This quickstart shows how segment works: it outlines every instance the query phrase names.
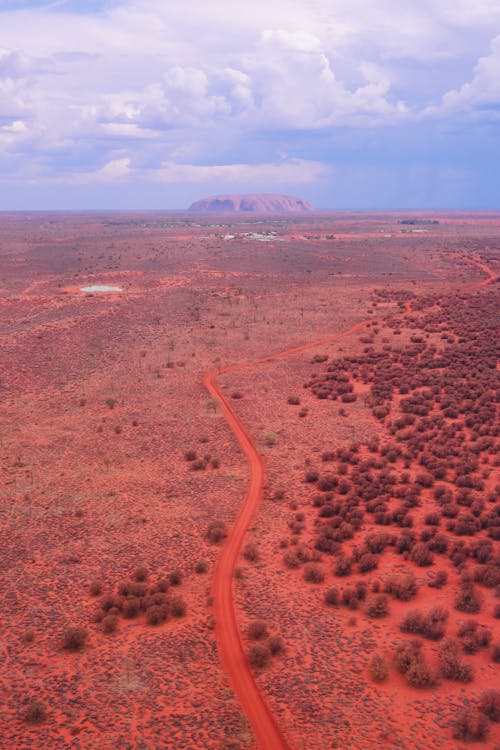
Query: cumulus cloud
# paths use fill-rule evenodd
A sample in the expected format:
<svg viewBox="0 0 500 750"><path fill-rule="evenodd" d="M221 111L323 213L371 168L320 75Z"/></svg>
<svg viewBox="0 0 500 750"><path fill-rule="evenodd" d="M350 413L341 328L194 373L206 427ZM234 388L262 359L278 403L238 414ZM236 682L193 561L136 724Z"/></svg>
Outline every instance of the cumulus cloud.
<svg viewBox="0 0 500 750"><path fill-rule="evenodd" d="M500 27L499 0L430 0L418 4L411 0L285 0L242 2L186 0L182 3L166 3L162 0L116 0L93 11L81 12L83 4L58 2L0 12L0 168L16 158L21 175L27 164L42 178L74 179L76 162L84 180L126 180L138 175L165 180L243 179L245 165L248 179L256 179L257 172L269 181L286 174L298 181L300 169L319 180L324 159L300 149L302 134L323 134L334 139L338 128L367 129L394 128L437 118L493 119L498 111L500 68L500 37L492 42L492 29ZM289 133L286 147L292 158L280 162L280 133ZM245 160L249 140L262 149ZM416 94L419 84L426 96Z"/></svg>
<svg viewBox="0 0 500 750"><path fill-rule="evenodd" d="M120 157L111 160L98 170L84 173L75 173L65 179L74 184L102 183L109 184L129 180L163 183L205 183L212 182L238 184L262 182L276 187L288 184L305 184L320 180L330 175L330 168L322 163L300 159L287 159L274 163L260 163L254 164L242 163L206 165L182 163L167 161L162 163L156 168L146 169L134 166L129 157Z"/></svg>

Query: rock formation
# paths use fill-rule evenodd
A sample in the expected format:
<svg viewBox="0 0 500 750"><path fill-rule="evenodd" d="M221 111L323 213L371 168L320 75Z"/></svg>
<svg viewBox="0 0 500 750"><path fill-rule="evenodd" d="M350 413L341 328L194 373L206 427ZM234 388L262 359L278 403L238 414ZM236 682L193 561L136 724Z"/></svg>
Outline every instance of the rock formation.
<svg viewBox="0 0 500 750"><path fill-rule="evenodd" d="M270 213L309 212L314 211L314 207L307 201L299 198L278 194L249 194L245 195L221 195L209 197L195 202L189 208L189 212L202 213Z"/></svg>

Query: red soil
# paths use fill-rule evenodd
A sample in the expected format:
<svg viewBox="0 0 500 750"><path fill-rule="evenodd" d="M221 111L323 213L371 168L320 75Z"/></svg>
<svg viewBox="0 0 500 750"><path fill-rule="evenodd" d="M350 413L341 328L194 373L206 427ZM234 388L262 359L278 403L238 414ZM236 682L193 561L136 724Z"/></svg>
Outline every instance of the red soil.
<svg viewBox="0 0 500 750"><path fill-rule="evenodd" d="M291 510L272 493L281 486L302 505L310 527L303 537L314 541L313 513L303 489L303 460L327 435L338 447L383 430L362 403L346 405L350 419L334 416L325 434L325 403L304 391L309 414L302 421L285 401L310 375L310 357L302 356L309 346L355 354L364 320L398 311L390 297L373 302L373 288L430 293L477 284L484 273L472 263L491 264L497 228L493 219L463 223L459 217L425 235L402 234L393 217L323 216L250 222L252 232L276 231L276 238L266 244L247 238L248 222L231 220L231 226L158 215L106 217L2 217L0 306L2 311L2 490L0 512L2 586L7 604L0 628L3 690L0 731L7 747L137 747L250 748L254 743L237 701L241 701L260 745L278 747L331 747L334 737L343 747L394 746L409 714L423 725L431 747L442 734L409 706L416 696L397 673L384 688L373 688L364 676L364 648L374 632L387 646L407 605L394 602L389 620L349 625L349 613L325 608L299 572L286 570L276 549ZM178 567L185 576L179 590L187 605L186 616L149 626L143 613L130 620L118 614L118 632L108 635L93 618L102 601L88 594L93 579L121 598L119 586L143 562L151 571L147 589ZM253 675L247 668L245 626L249 618L262 617L285 641L286 651ZM76 654L60 650L64 628L73 622L89 630L88 644ZM235 527L221 553L204 538L213 518ZM261 563L236 562L246 528L261 548ZM344 727L367 718L364 702L379 725L368 732L364 745ZM23 717L29 700L37 695L46 705L47 719L30 726ZM124 294L81 295L80 287L94 282L123 286ZM474 682L465 694L475 701L489 662L483 652L467 658L481 664ZM265 428L278 432L277 448L260 447ZM211 588L207 576L193 572L200 557L216 575ZM195 472L183 454L194 448L204 468ZM447 683L436 693L436 702L457 699ZM323 687L322 670L333 670L322 704L315 702ZM223 417L247 434L238 446ZM227 388L244 390L242 401L228 401ZM243 489L248 475L244 454L254 465L246 495ZM220 373L217 360L242 362ZM382 572L399 560L386 555ZM206 371L205 385L214 389L209 400L201 384ZM349 701L352 695L364 696L355 709ZM221 460L214 468L205 454ZM224 241L227 231L238 239Z"/></svg>

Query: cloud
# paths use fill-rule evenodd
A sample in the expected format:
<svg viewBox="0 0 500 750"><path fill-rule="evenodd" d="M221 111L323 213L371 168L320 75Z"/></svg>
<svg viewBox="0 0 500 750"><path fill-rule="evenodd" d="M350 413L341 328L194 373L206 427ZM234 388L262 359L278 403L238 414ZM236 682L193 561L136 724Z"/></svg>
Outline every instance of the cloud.
<svg viewBox="0 0 500 750"><path fill-rule="evenodd" d="M172 181L245 179L277 180L288 174L293 180L321 179L329 154L310 143L335 144L340 129L368 133L389 128L396 132L423 122L492 122L499 112L500 42L491 33L500 23L499 0L369 0L256 0L252 2L187 0L182 3L166 3L162 0L119 0L89 3L49 2L37 6L0 11L0 171L16 163L16 174L45 179L74 180L77 173L100 181L121 182L139 177ZM291 155L283 161L279 156L282 149Z"/></svg>
<svg viewBox="0 0 500 750"><path fill-rule="evenodd" d="M164 162L157 168L147 169L133 166L129 157L120 157L112 160L96 171L74 174L64 179L71 184L110 184L127 180L162 183L208 183L213 182L237 185L259 182L278 186L290 183L297 184L305 184L319 180L329 176L331 170L328 166L319 162L297 159L286 159L279 162L251 164L242 163L211 165L205 165L169 162Z"/></svg>
<svg viewBox="0 0 500 750"><path fill-rule="evenodd" d="M458 89L447 92L443 97L441 105L430 110L431 113L445 115L464 113L474 118L500 120L500 34L492 41L490 54L480 58L475 67L472 80L464 84Z"/></svg>

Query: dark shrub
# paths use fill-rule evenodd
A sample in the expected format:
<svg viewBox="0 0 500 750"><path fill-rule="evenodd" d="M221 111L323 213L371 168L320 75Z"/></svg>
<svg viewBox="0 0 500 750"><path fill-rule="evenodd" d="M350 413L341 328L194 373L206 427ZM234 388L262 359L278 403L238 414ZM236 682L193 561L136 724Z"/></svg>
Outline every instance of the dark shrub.
<svg viewBox="0 0 500 750"><path fill-rule="evenodd" d="M458 592L455 598L455 608L460 611L471 614L476 614L481 610L482 602L482 597L473 586L471 583L462 583Z"/></svg>
<svg viewBox="0 0 500 750"><path fill-rule="evenodd" d="M428 585L432 588L436 588L439 589L446 585L448 579L448 575L446 571L437 571L435 578L430 581Z"/></svg>
<svg viewBox="0 0 500 750"><path fill-rule="evenodd" d="M255 620L248 624L247 632L248 636L251 640L260 640L268 637L267 627L266 623L262 620Z"/></svg>
<svg viewBox="0 0 500 750"><path fill-rule="evenodd" d="M457 642L451 639L447 639L442 643L439 654L440 660L440 669L442 676L447 679L465 683L471 682L474 676L474 670L472 666L462 661L459 649Z"/></svg>
<svg viewBox="0 0 500 750"><path fill-rule="evenodd" d="M294 569L299 567L301 563L300 559L298 558L297 554L292 551L287 551L283 556L283 561L286 566L291 569Z"/></svg>
<svg viewBox="0 0 500 750"><path fill-rule="evenodd" d="M430 688L435 686L437 681L436 676L429 666L426 663L422 657L412 662L405 676L408 682L412 687L419 688Z"/></svg>
<svg viewBox="0 0 500 750"><path fill-rule="evenodd" d="M197 454L195 450L189 450L185 452L185 458L187 462L191 462L197 459Z"/></svg>
<svg viewBox="0 0 500 750"><path fill-rule="evenodd" d="M186 605L184 599L180 596L174 596L170 603L170 610L173 617L178 618L183 617L186 613Z"/></svg>
<svg viewBox="0 0 500 750"><path fill-rule="evenodd" d="M382 682L386 680L389 673L389 669L386 661L382 655L378 654L374 654L371 660L370 665L370 675L373 681L378 682Z"/></svg>
<svg viewBox="0 0 500 750"><path fill-rule="evenodd" d="M278 635L274 635L269 638L268 642L269 650L273 656L283 652L284 650L284 646L283 639Z"/></svg>
<svg viewBox="0 0 500 750"><path fill-rule="evenodd" d="M376 594L368 598L366 606L366 612L369 617L376 618L380 618L384 617L388 614L389 610L388 605L388 599L387 595L383 594Z"/></svg>
<svg viewBox="0 0 500 750"><path fill-rule="evenodd" d="M491 631L484 626L473 620L469 620L461 624L457 632L458 636L462 638L463 648L466 653L473 654L486 647L491 643Z"/></svg>
<svg viewBox="0 0 500 750"><path fill-rule="evenodd" d="M355 589L351 587L347 587L342 593L342 603L348 607L353 610L357 609L359 604L359 598L358 594Z"/></svg>
<svg viewBox="0 0 500 750"><path fill-rule="evenodd" d="M488 717L492 722L500 722L500 690L490 689L482 693L479 703L479 710Z"/></svg>
<svg viewBox="0 0 500 750"><path fill-rule="evenodd" d="M408 601L415 597L418 589L414 575L410 572L392 576L387 582L385 586L385 591L393 595L397 599L401 601Z"/></svg>
<svg viewBox="0 0 500 750"><path fill-rule="evenodd" d="M335 575L341 577L347 576L351 573L352 565L352 560L344 555L339 555L334 562L334 566L333 570Z"/></svg>
<svg viewBox="0 0 500 750"><path fill-rule="evenodd" d="M332 606L338 605L340 600L340 596L338 588L334 587L330 587L332 588L327 589L325 593L324 598L325 604Z"/></svg>
<svg viewBox="0 0 500 750"><path fill-rule="evenodd" d="M149 572L146 566L140 566L135 569L134 573L134 577L135 581L139 582L143 582L146 581L149 575Z"/></svg>
<svg viewBox="0 0 500 750"><path fill-rule="evenodd" d="M441 607L435 607L426 613L421 610L410 610L404 617L400 625L401 632L421 635L432 640L438 640L443 637L445 630L445 624L448 617L448 611Z"/></svg>
<svg viewBox="0 0 500 750"><path fill-rule="evenodd" d="M227 536L227 528L224 522L220 521L212 521L207 528L206 537L209 542L213 544L217 544L224 540Z"/></svg>
<svg viewBox="0 0 500 750"><path fill-rule="evenodd" d="M244 558L250 562L259 562L259 553L256 545L252 543L248 543L244 548L243 553Z"/></svg>
<svg viewBox="0 0 500 750"><path fill-rule="evenodd" d="M262 668L268 663L271 656L269 648L265 645L261 644L253 644L250 648L248 652L248 659L251 666L255 668Z"/></svg>
<svg viewBox="0 0 500 750"><path fill-rule="evenodd" d="M377 568L378 566L378 558L376 555L369 553L363 553L358 562L358 566L359 572L363 573L368 572Z"/></svg>
<svg viewBox="0 0 500 750"><path fill-rule="evenodd" d="M123 607L123 616L128 619L132 619L138 616L141 608L141 603L139 598L135 597L130 597L124 602Z"/></svg>
<svg viewBox="0 0 500 750"><path fill-rule="evenodd" d="M313 563L309 563L304 566L304 580L309 582L318 584L323 582L325 575L322 569L317 565Z"/></svg>
<svg viewBox="0 0 500 750"><path fill-rule="evenodd" d="M149 625L155 626L163 623L167 618L167 608L162 605L156 605L154 604L146 609L146 620Z"/></svg>
<svg viewBox="0 0 500 750"><path fill-rule="evenodd" d="M102 582L97 580L93 580L95 581L92 581L89 587L89 592L91 596L96 597L94 596L99 596L102 592Z"/></svg>
<svg viewBox="0 0 500 750"><path fill-rule="evenodd" d="M179 569L175 569L175 570L169 573L168 578L169 582L172 586L176 586L180 585L183 579L183 575L181 571Z"/></svg>
<svg viewBox="0 0 500 750"><path fill-rule="evenodd" d="M414 563L420 567L424 567L432 565L433 561L433 556L427 544L421 542L417 542L414 546L411 553L411 558Z"/></svg>
<svg viewBox="0 0 500 750"><path fill-rule="evenodd" d="M203 574L207 572L209 567L209 565L207 561L203 559L199 559L201 560L198 560L195 566L195 572L198 574Z"/></svg>
<svg viewBox="0 0 500 750"><path fill-rule="evenodd" d="M315 470L308 470L305 474L305 481L308 483L314 483L318 481L319 477L319 473Z"/></svg>
<svg viewBox="0 0 500 750"><path fill-rule="evenodd" d="M83 648L88 638L88 633L86 629L80 626L68 626L64 632L63 637L63 648L70 651L78 651Z"/></svg>
<svg viewBox="0 0 500 750"><path fill-rule="evenodd" d="M104 633L109 634L116 632L118 624L118 619L117 615L113 614L108 614L103 618L101 623L102 629Z"/></svg>
<svg viewBox="0 0 500 750"><path fill-rule="evenodd" d="M486 738L488 731L488 722L486 717L476 708L470 708L460 713L455 722L454 731L453 735L455 739L463 741L480 741Z"/></svg>
<svg viewBox="0 0 500 750"><path fill-rule="evenodd" d="M47 711L45 703L41 700L37 698L33 698L28 704L25 710L24 715L26 721L31 724L39 724L45 721L47 715Z"/></svg>

